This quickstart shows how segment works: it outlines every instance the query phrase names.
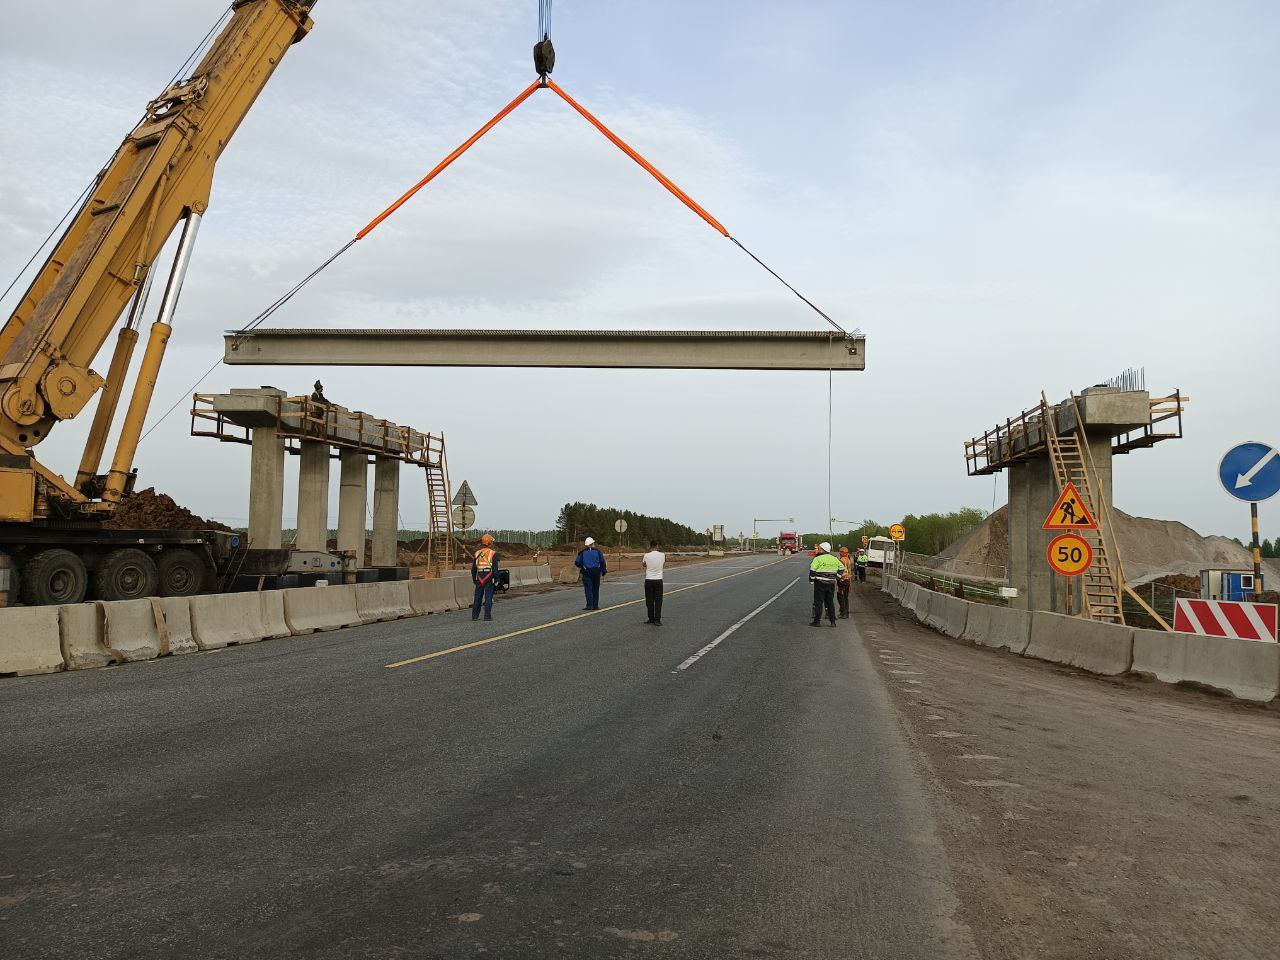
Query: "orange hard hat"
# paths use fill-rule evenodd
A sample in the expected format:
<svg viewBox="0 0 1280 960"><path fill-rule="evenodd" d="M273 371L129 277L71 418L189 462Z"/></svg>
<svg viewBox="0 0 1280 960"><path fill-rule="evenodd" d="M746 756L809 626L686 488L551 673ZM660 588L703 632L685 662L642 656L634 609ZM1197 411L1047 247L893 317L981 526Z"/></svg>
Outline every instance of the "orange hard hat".
<svg viewBox="0 0 1280 960"><path fill-rule="evenodd" d="M485 533L481 538L481 544L486 546L490 545L494 543L494 539L492 535Z"/></svg>
<svg viewBox="0 0 1280 960"><path fill-rule="evenodd" d="M849 549L845 546L841 546L839 551L840 555L849 555Z"/></svg>

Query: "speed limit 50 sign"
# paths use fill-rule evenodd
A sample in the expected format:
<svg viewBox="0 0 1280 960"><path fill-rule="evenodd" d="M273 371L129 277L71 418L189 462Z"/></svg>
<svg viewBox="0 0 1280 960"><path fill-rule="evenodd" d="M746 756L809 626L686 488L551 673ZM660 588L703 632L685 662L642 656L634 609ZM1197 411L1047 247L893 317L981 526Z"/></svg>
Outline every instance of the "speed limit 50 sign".
<svg viewBox="0 0 1280 960"><path fill-rule="evenodd" d="M1049 544L1047 554L1049 565L1059 574L1069 577L1077 576L1085 572L1093 563L1093 551L1091 546L1083 537L1073 533L1067 533L1054 538Z"/></svg>

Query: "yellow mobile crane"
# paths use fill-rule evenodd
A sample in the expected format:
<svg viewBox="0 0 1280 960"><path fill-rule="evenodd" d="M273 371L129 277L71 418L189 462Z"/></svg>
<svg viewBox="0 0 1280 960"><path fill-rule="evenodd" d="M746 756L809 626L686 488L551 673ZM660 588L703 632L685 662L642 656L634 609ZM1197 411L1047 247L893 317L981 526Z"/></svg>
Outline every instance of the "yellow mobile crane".
<svg viewBox="0 0 1280 960"><path fill-rule="evenodd" d="M132 491L136 478L133 463L200 222L207 209L216 161L291 45L309 34L314 0L233 0L227 21L189 77L176 81L147 106L145 114L98 175L86 198L0 332L0 556L14 560L23 600L29 604L78 603L89 593L103 600L205 592L237 544L231 536L209 531L129 531L104 529L103 522ZM179 223L183 230L131 394L109 471L99 473L106 443L124 388L157 257ZM31 452L59 422L77 417L100 392L75 482L69 482L38 461ZM129 308L104 378L89 366Z"/></svg>

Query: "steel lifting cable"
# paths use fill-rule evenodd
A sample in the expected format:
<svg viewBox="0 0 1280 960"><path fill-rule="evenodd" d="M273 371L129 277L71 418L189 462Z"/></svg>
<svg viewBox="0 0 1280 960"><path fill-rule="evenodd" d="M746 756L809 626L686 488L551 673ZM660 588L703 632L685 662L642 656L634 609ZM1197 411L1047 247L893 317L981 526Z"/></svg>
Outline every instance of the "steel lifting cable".
<svg viewBox="0 0 1280 960"><path fill-rule="evenodd" d="M731 234L714 216L571 96L555 81L543 76L529 85L471 136L435 166L427 174L363 227L345 244L318 267L265 309L238 333L248 333L260 326L321 272L359 241L363 239L395 213L494 127L542 87L548 87L615 146L639 165L669 192L707 224L734 244L842 335L849 336L848 331Z"/></svg>

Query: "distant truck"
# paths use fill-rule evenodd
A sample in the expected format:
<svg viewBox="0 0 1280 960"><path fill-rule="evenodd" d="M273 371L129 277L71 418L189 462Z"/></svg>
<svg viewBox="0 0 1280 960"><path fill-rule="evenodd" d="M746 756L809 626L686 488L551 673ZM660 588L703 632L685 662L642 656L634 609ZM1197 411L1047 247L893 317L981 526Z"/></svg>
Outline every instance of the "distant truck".
<svg viewBox="0 0 1280 960"><path fill-rule="evenodd" d="M797 552L800 546L797 532L782 532L779 536L779 554L783 556L790 556Z"/></svg>

